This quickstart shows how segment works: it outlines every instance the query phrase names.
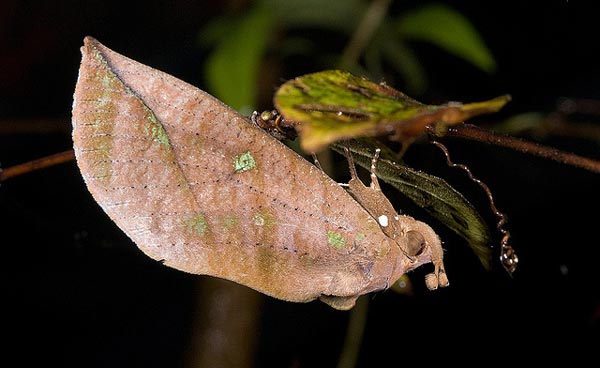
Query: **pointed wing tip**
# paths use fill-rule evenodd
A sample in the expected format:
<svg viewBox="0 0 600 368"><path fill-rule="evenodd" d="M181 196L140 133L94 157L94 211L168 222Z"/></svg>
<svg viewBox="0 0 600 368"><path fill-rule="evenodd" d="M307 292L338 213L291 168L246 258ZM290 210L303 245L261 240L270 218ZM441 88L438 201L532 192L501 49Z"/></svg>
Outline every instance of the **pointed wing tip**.
<svg viewBox="0 0 600 368"><path fill-rule="evenodd" d="M93 51L97 51L101 53L103 53L103 51L107 50L106 46L105 46L96 39L93 37L88 35L84 37L83 44L81 48L82 55L88 55L92 53Z"/></svg>
<svg viewBox="0 0 600 368"><path fill-rule="evenodd" d="M91 36L85 36L83 42L82 50L85 49L94 48L101 44L93 37Z"/></svg>
<svg viewBox="0 0 600 368"><path fill-rule="evenodd" d="M93 48L94 49L98 43L98 41L94 38L90 36L86 36L83 41L83 45L80 49L82 56L86 57L85 56L90 54Z"/></svg>

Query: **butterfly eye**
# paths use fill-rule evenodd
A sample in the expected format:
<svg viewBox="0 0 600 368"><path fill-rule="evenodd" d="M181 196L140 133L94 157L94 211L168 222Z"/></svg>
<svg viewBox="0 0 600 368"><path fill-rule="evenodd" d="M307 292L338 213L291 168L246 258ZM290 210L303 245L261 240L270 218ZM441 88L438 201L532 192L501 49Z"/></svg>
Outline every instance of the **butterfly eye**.
<svg viewBox="0 0 600 368"><path fill-rule="evenodd" d="M263 111L260 115L260 119L264 122L268 122L273 119L275 114L273 112L269 111Z"/></svg>
<svg viewBox="0 0 600 368"><path fill-rule="evenodd" d="M409 256L417 256L421 254L425 246L425 240L422 234L417 231L412 230L407 232L407 252Z"/></svg>

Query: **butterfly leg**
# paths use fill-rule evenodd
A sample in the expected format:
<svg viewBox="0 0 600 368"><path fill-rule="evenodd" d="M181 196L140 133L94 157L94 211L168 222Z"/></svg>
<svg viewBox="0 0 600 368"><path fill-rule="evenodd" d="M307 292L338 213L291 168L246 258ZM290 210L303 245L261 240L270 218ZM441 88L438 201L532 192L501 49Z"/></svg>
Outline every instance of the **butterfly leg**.
<svg viewBox="0 0 600 368"><path fill-rule="evenodd" d="M358 177L354 161L352 155L349 150L348 147L344 146L344 154L348 162L351 179L355 179L358 181L360 181Z"/></svg>
<svg viewBox="0 0 600 368"><path fill-rule="evenodd" d="M375 190L381 191L381 190L377 177L375 173L377 161L378 161L381 150L380 148L377 148L371 162L370 173L371 182L370 187Z"/></svg>
<svg viewBox="0 0 600 368"><path fill-rule="evenodd" d="M320 170L323 171L323 169L320 163L316 154L315 153L311 153L311 157L312 155L314 165Z"/></svg>

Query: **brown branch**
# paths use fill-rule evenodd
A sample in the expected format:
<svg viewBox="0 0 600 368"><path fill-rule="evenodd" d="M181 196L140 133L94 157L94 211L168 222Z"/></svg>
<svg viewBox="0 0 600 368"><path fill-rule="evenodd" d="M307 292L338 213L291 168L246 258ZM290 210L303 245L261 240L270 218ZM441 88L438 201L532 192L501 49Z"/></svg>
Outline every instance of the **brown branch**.
<svg viewBox="0 0 600 368"><path fill-rule="evenodd" d="M559 150L554 148L523 140L519 138L497 133L468 124L463 124L449 127L444 137L460 138L469 139L485 143L508 148L521 152L548 159L561 163L588 170L596 173L600 173L600 161L595 160Z"/></svg>
<svg viewBox="0 0 600 368"><path fill-rule="evenodd" d="M75 156L73 150L66 151L55 154L14 166L4 169L0 169L0 183L10 178L37 170L53 166L59 164L74 160Z"/></svg>

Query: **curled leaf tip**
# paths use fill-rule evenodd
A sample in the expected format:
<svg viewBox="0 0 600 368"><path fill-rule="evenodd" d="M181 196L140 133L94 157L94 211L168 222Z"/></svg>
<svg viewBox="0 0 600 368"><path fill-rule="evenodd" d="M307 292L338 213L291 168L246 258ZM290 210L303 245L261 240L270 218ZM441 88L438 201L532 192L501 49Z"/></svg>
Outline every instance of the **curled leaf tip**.
<svg viewBox="0 0 600 368"><path fill-rule="evenodd" d="M460 110L466 111L477 112L477 114L497 112L507 104L511 99L511 95L505 94L489 100L485 101L464 104Z"/></svg>

